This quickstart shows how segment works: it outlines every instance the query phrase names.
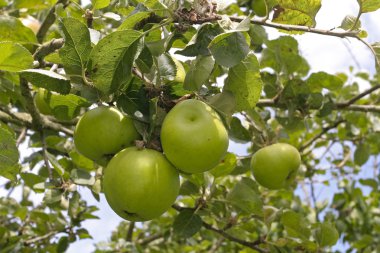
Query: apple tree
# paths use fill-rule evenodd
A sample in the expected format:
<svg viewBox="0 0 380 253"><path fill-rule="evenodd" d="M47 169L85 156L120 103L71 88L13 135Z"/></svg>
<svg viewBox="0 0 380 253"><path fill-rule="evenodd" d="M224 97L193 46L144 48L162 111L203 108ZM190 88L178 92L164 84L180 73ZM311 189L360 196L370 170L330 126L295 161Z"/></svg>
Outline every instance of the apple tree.
<svg viewBox="0 0 380 253"><path fill-rule="evenodd" d="M358 41L372 53L371 62L380 71L380 42L372 43L366 38L372 31L365 31L361 26L363 15L377 11L380 7L379 0L357 0L358 12L356 16L346 15L339 27L328 29L316 28L316 16L321 8L321 0L248 0L226 1L190 0L175 1L167 0L0 0L0 252L64 252L77 241L87 239L94 233L83 226L84 221L95 218L100 223L108 221L97 217L98 206L89 204L82 191L90 191L97 202L104 193L115 214L127 219L117 226L107 242L96 242L94 252L380 252L379 165L380 143L379 97L380 75L352 67L343 73L314 71L300 51L297 39L305 33L318 34L320 41L330 36L346 41ZM14 190L22 191L22 196L14 196ZM318 196L321 190L328 192L328 196ZM233 148L239 143L245 148ZM44 196L37 202L34 196ZM268 36L274 32L281 36Z"/></svg>

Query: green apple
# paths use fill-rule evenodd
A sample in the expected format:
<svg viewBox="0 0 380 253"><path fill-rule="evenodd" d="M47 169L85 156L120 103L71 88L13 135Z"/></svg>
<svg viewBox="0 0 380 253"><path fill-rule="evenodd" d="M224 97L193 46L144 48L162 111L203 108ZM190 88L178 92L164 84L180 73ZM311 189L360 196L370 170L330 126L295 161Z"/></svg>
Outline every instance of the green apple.
<svg viewBox="0 0 380 253"><path fill-rule="evenodd" d="M176 66L176 75L173 81L176 82L183 83L185 79L186 73L184 68L181 62L178 60L174 58L172 58Z"/></svg>
<svg viewBox="0 0 380 253"><path fill-rule="evenodd" d="M188 173L200 173L211 169L217 165L223 158L226 154L229 142L227 131L222 122L218 114L209 106L203 102L198 100L190 99L181 102L174 107L167 115L164 120L161 131L161 141L164 153L170 162L181 171Z"/></svg>
<svg viewBox="0 0 380 253"><path fill-rule="evenodd" d="M133 123L132 119L128 118L115 108L111 107L101 106L86 112L82 117L81 117L76 126L74 134L74 142L77 149L82 155L95 161L102 166L106 165L111 157L124 148L133 145L135 140L139 139L139 135Z"/></svg>
<svg viewBox="0 0 380 253"><path fill-rule="evenodd" d="M132 221L145 221L158 217L168 210L177 198L180 185L178 172L162 153L151 149L139 149L135 147L129 147L116 154L111 160L105 170L103 180L103 190L107 201L111 208L122 218Z"/></svg>
<svg viewBox="0 0 380 253"><path fill-rule="evenodd" d="M47 90L40 88L39 88L36 93L34 97L34 102L39 112L45 115L53 115L53 112L49 104L49 93Z"/></svg>
<svg viewBox="0 0 380 253"><path fill-rule="evenodd" d="M260 149L252 156L251 163L251 167L253 171L253 174L257 182L263 186L272 189L278 189L287 187L293 182L295 178L301 162L300 154L296 148L288 144L284 143L277 143Z"/></svg>

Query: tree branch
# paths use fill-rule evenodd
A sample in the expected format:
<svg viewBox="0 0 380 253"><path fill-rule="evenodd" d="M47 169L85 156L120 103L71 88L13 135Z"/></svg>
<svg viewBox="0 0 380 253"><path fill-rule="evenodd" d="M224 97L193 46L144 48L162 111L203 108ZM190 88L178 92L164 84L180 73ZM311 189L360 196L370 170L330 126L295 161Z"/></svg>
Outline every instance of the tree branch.
<svg viewBox="0 0 380 253"><path fill-rule="evenodd" d="M23 127L25 126L29 128L31 127L31 118L29 114L23 115L28 117L23 117L17 118L12 115L8 114L10 113L4 112L1 108L0 110L0 120L6 123L10 123Z"/></svg>
<svg viewBox="0 0 380 253"><path fill-rule="evenodd" d="M34 59L40 62L42 61L44 57L52 53L56 50L61 48L64 44L64 39L62 38L58 38L60 39L54 39L50 41L45 43L38 48L33 55Z"/></svg>
<svg viewBox="0 0 380 253"><path fill-rule="evenodd" d="M25 127L23 127L17 139L16 143L16 147L20 147L18 146L25 140L27 133L27 128Z"/></svg>
<svg viewBox="0 0 380 253"><path fill-rule="evenodd" d="M48 159L47 146L46 140L45 138L45 134L43 130L41 130L40 133L41 137L42 149L43 159L46 167L48 171L48 176L50 181L53 181L53 171L52 167L51 167Z"/></svg>
<svg viewBox="0 0 380 253"><path fill-rule="evenodd" d="M317 205L317 199L315 194L315 190L313 182L311 182L310 185L311 196L313 203L315 214L316 223L317 222L319 222L319 209Z"/></svg>
<svg viewBox="0 0 380 253"><path fill-rule="evenodd" d="M229 240L237 243L255 250L262 253L270 252L265 249L259 247L257 246L263 242L260 237L258 240L257 240L253 242L249 242L235 237L222 230L218 229L207 223L203 221L202 223L203 227L209 230L219 234L225 238Z"/></svg>
<svg viewBox="0 0 380 253"><path fill-rule="evenodd" d="M268 27L284 30L289 31L295 31L311 33L329 36L331 36L343 38L348 37L357 38L359 32L355 31L341 31L343 32L338 31L321 29L304 26L292 25L276 23L266 20L256 19L252 19L250 20L251 24L255 24ZM240 17L234 17L230 16L230 20L237 22L241 22L246 18Z"/></svg>
<svg viewBox="0 0 380 253"><path fill-rule="evenodd" d="M126 241L128 242L132 242L133 232L135 226L135 222L131 221L129 225L126 237Z"/></svg>
<svg viewBox="0 0 380 253"><path fill-rule="evenodd" d="M323 129L319 134L318 134L308 141L303 145L299 148L299 150L300 152L304 150L310 146L317 140L320 138L329 131L335 128L340 124L346 121L342 119L337 121L332 125L324 128Z"/></svg>
<svg viewBox="0 0 380 253"><path fill-rule="evenodd" d="M21 94L25 100L25 105L26 109L30 114L32 118L32 125L34 129L41 131L43 127L44 123L43 119L41 115L38 111L35 105L28 82L26 79L20 77L20 86Z"/></svg>
<svg viewBox="0 0 380 253"><path fill-rule="evenodd" d="M295 25L284 24L271 22L266 19L260 19L255 18L251 19L249 23L263 26L289 31L297 31L302 32L313 33L322 35L338 37L343 38L347 37L358 38L358 31L339 31L320 29L311 27ZM179 15L178 19L174 21L179 23L182 19L191 24L201 24L207 22L215 22L222 19L222 16L218 15L214 15L206 18L191 20L190 17L192 16L185 15L181 15L181 13L178 13ZM230 21L239 22L243 21L247 17L241 17L229 16Z"/></svg>
<svg viewBox="0 0 380 253"><path fill-rule="evenodd" d="M138 241L137 243L143 246L145 246L152 242L161 238L164 237L164 233L157 233L159 234L155 234L145 238Z"/></svg>
<svg viewBox="0 0 380 253"><path fill-rule="evenodd" d="M370 94L378 89L380 89L380 85L376 85L365 91L352 98L348 101L340 104L339 107L343 108L353 104L357 101L366 96Z"/></svg>
<svg viewBox="0 0 380 253"><path fill-rule="evenodd" d="M380 106L372 105L355 105L351 104L347 105L348 102L336 102L334 108L331 109L335 110L356 111L380 113ZM261 107L286 108L286 105L277 102L272 99L260 99L256 104L256 106Z"/></svg>
<svg viewBox="0 0 380 253"><path fill-rule="evenodd" d="M31 115L27 113L20 113L22 112L15 113L7 112L0 108L0 120L6 123L11 123L20 126L24 126L28 128L33 128ZM53 122L48 120L44 120L44 128L50 129L55 131L62 132L70 136L74 135L73 134L73 130L70 129L65 127L58 123ZM47 117L41 116L42 118L46 118Z"/></svg>
<svg viewBox="0 0 380 253"><path fill-rule="evenodd" d="M52 231L42 236L32 238L24 242L24 245L28 246L32 244L36 243L40 241L42 241L49 238L54 235L58 233L60 233L60 231Z"/></svg>
<svg viewBox="0 0 380 253"><path fill-rule="evenodd" d="M265 249L258 247L258 245L264 242L261 237L255 241L251 242L250 242L237 238L229 234L225 230L221 229L218 229L207 223L203 221L202 222L202 226L208 230L215 232L219 234L225 238L229 240L240 244L244 246L248 247L262 253L270 252ZM180 211L187 208L174 204L173 203L172 208L178 211Z"/></svg>

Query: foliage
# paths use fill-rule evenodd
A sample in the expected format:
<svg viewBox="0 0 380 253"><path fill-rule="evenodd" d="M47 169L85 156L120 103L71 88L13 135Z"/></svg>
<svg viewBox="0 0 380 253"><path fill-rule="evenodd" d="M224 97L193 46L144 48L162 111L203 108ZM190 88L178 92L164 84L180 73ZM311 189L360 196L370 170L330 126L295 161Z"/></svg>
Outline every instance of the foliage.
<svg viewBox="0 0 380 253"><path fill-rule="evenodd" d="M89 189L97 201L102 193L101 187L103 168L76 151L72 137L77 118L92 106L102 104L115 106L132 118L146 145L160 150L159 133L164 116L178 102L192 97L204 101L219 113L228 129L231 142L243 143L249 147L247 156L228 153L223 161L209 172L191 175L181 174L180 196L170 210L159 218L144 223L122 222L110 236L110 241L96 244L96 252L315 252L332 251L331 247L337 244L347 252L380 252L379 188L378 159L380 153L379 102L379 75L371 76L353 69L348 73L311 73L309 63L301 54L293 34L313 33L361 41L373 52L378 71L380 60L380 41L372 45L365 40L367 32L361 29L361 14L379 10L380 4L378 0L357 0L360 9L358 15L344 17L340 29L324 30L314 28L321 1L247 0L230 1L222 8L207 1L123 0L97 0L86 6L75 0L0 0L0 175L5 183L2 187L9 194L0 197L0 252L64 252L72 242L91 237L92 232L83 228L83 221L96 218L97 207L87 205L78 186ZM294 184L283 190L270 190L257 185L250 169L250 157L260 148L278 142L286 142L296 147L301 153L302 164ZM43 98L52 115L41 115L32 100L41 88L45 89ZM42 23L36 35L19 19L31 15ZM317 201L316 189L336 189L331 200ZM184 83L176 82L177 64L179 58L186 71ZM278 28L283 34L278 39L269 39L265 27ZM14 199L11 194L16 187L22 190L21 200ZM44 196L41 202L32 202L31 192ZM368 90L360 89L357 78L367 84ZM25 145L32 153L25 155L20 145ZM363 176L363 170L374 171L372 176Z"/></svg>

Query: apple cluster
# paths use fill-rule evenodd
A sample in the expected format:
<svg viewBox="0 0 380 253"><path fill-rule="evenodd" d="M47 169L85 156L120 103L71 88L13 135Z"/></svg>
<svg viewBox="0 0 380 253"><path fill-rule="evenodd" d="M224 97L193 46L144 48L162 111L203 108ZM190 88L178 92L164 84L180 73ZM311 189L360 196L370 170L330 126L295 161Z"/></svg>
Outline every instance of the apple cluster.
<svg viewBox="0 0 380 253"><path fill-rule="evenodd" d="M136 147L135 142L141 138L134 125L133 120L113 107L101 106L86 112L78 122L74 134L74 142L77 149L80 153L105 167L103 178L103 191L110 206L120 217L132 221L144 221L158 217L171 207L178 195L180 186L179 172L189 174L206 172L220 163L227 151L229 142L228 133L220 117L210 106L199 100L191 99L178 103L166 116L162 124L160 136L163 153L152 149ZM251 165L254 177L259 184L270 189L278 189L287 187L293 182L299 168L301 159L298 150L289 144L277 143L260 149L252 156Z"/></svg>
<svg viewBox="0 0 380 253"><path fill-rule="evenodd" d="M190 99L179 103L167 114L162 125L160 137L163 149L163 153L152 149L135 147L135 141L141 138L135 127L132 119L123 114L114 107L100 106L85 113L78 122L74 134L74 142L77 149L80 153L105 167L103 178L103 191L107 201L112 209L122 218L133 221L143 221L152 219L159 216L169 209L178 196L180 187L179 172L188 173L200 173L212 169L222 160L228 150L228 133L219 116L211 107L199 100Z"/></svg>

